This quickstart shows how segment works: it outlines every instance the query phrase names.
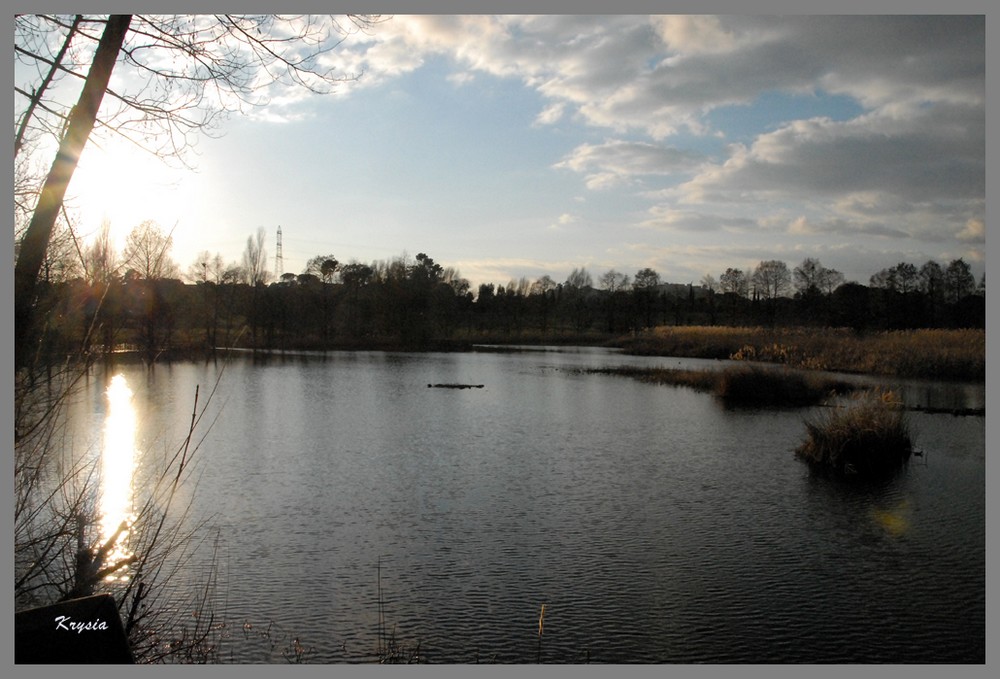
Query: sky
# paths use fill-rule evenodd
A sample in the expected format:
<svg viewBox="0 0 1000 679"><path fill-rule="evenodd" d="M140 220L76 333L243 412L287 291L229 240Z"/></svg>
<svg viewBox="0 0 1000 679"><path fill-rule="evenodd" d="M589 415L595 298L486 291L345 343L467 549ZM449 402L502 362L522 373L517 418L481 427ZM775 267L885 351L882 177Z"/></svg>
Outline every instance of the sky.
<svg viewBox="0 0 1000 679"><path fill-rule="evenodd" d="M859 282L896 263L965 259L978 279L985 269L986 97L984 16L623 15L398 15L346 40L327 57L343 73L363 73L330 95L310 96L300 90L277 92L271 105L226 119L214 136L199 140L192 170L170 170L159 161L114 148L87 148L70 190L85 236L107 217L120 244L133 225L150 218L173 235L173 258L185 272L203 250L238 263L248 238L263 226L271 269L275 270L278 227L282 233L282 272L301 273L312 256L333 254L340 262L385 260L425 253L444 266L456 268L474 286L547 276L560 283L581 266L596 279L610 268L630 276L649 266L666 282L698 284L707 273L717 279L729 267L751 272L761 260L779 259L793 269L809 256Z"/></svg>

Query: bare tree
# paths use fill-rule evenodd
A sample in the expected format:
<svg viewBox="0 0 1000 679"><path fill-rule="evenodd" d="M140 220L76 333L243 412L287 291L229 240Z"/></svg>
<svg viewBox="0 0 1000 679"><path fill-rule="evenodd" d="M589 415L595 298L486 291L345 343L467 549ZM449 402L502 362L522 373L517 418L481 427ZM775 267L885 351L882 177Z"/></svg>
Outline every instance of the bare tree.
<svg viewBox="0 0 1000 679"><path fill-rule="evenodd" d="M895 290L894 272L892 268L884 268L869 277L869 286L872 288L886 290Z"/></svg>
<svg viewBox="0 0 1000 679"><path fill-rule="evenodd" d="M944 281L945 299L950 303L957 303L967 296L974 294L976 285L974 276L971 272L971 267L960 258L952 261L944 271Z"/></svg>
<svg viewBox="0 0 1000 679"><path fill-rule="evenodd" d="M786 264L778 260L760 261L750 279L761 298L767 300L773 300L785 295L789 291L791 282L791 275Z"/></svg>
<svg viewBox="0 0 1000 679"><path fill-rule="evenodd" d="M463 296L469 291L471 284L466 278L462 277L459 270L454 267L445 267L442 273L442 281L450 286L456 295Z"/></svg>
<svg viewBox="0 0 1000 679"><path fill-rule="evenodd" d="M624 291L628 288L629 282L628 276L619 272L614 269L610 269L600 277L600 281L601 287L611 293Z"/></svg>
<svg viewBox="0 0 1000 679"><path fill-rule="evenodd" d="M944 269L936 262L929 259L919 270L919 289L932 300L936 300L943 297L944 287Z"/></svg>
<svg viewBox="0 0 1000 679"><path fill-rule="evenodd" d="M557 285L553 279L548 275L544 275L531 284L530 294L535 295L545 295L549 292L556 289Z"/></svg>
<svg viewBox="0 0 1000 679"><path fill-rule="evenodd" d="M83 19L83 15L76 15L67 29L67 33L61 42L57 52L48 59L41 57L42 51L48 46L45 40L32 41L37 58L41 79L38 85L32 88L26 109L20 114L15 137L15 158L19 153L25 140L26 133L34 118L35 111L46 97L49 88L65 68L64 61L75 36ZM45 32L29 30L29 22L33 17L22 16L14 23L18 30L18 37L37 37ZM20 54L22 49L27 54L33 53L23 45L17 45L16 54Z"/></svg>
<svg viewBox="0 0 1000 679"><path fill-rule="evenodd" d="M793 269L794 288L803 296L812 296L820 294L829 294L843 283L844 277L839 271L825 267L816 258L806 258L801 265Z"/></svg>
<svg viewBox="0 0 1000 679"><path fill-rule="evenodd" d="M793 270L794 285L797 291L802 295L816 295L820 293L821 289L821 279L824 269L819 260L812 258L806 258L800 265Z"/></svg>
<svg viewBox="0 0 1000 679"><path fill-rule="evenodd" d="M100 283L104 284L109 283L118 271L119 263L117 254L111 241L110 232L110 221L104 220L97 235L89 247L85 250L83 255L86 281L92 285Z"/></svg>
<svg viewBox="0 0 1000 679"><path fill-rule="evenodd" d="M749 292L749 281L746 275L741 269L731 268L727 268L725 272L720 277L719 281L723 293L731 293L741 297L746 297Z"/></svg>
<svg viewBox="0 0 1000 679"><path fill-rule="evenodd" d="M248 237L246 247L243 254L242 267L245 282L253 288L267 283L270 275L267 266L267 253L264 245L266 236L266 232L263 227L259 227L255 236Z"/></svg>
<svg viewBox="0 0 1000 679"><path fill-rule="evenodd" d="M220 253L213 255L208 251L201 251L189 267L185 276L189 282L196 283L213 283L217 285L221 283L225 269L225 263Z"/></svg>
<svg viewBox="0 0 1000 679"><path fill-rule="evenodd" d="M329 93L339 84L358 76L340 74L324 64L323 56L338 46L350 33L371 27L380 17L350 15L342 20L330 16L220 15L156 16L135 15L86 16L16 15L14 53L19 64L38 75L36 81L15 85L18 151L26 138L53 138L59 149L39 191L25 190L24 196L37 195L33 207L24 206L32 215L20 241L15 269L15 345L18 365L22 365L34 320L33 306L36 281L69 185L80 157L96 126L98 137L120 136L160 156L186 162L186 153L200 133L211 131L226 114L266 104L275 87L295 86L317 93ZM109 89L111 75L119 61L124 68L117 74L124 87ZM75 105L73 91L80 86Z"/></svg>
<svg viewBox="0 0 1000 679"><path fill-rule="evenodd" d="M918 290L919 286L919 271L915 265L907 262L901 262L894 267L896 287L897 291L904 294L907 294Z"/></svg>
<svg viewBox="0 0 1000 679"><path fill-rule="evenodd" d="M845 282L845 277L840 271L830 268L824 269L824 274L821 279L821 289L826 294L831 294Z"/></svg>
<svg viewBox="0 0 1000 679"><path fill-rule="evenodd" d="M511 279L507 285L508 294L513 294L518 297L522 298L527 297L530 292L531 286L531 282L525 277L523 276L516 280Z"/></svg>
<svg viewBox="0 0 1000 679"><path fill-rule="evenodd" d="M894 266L883 269L870 277L869 281L871 287L895 291L901 294L906 294L920 290L921 274L915 265L903 261Z"/></svg>
<svg viewBox="0 0 1000 679"><path fill-rule="evenodd" d="M146 220L133 229L127 237L123 257L124 266L136 272L142 279L151 280L175 277L179 269L169 254L172 244L172 236L163 233L159 226L153 220Z"/></svg>
<svg viewBox="0 0 1000 679"><path fill-rule="evenodd" d="M565 287L571 289L576 289L576 290L593 286L593 280L589 272L587 272L586 268L580 267L582 268L574 268L565 282Z"/></svg>
<svg viewBox="0 0 1000 679"><path fill-rule="evenodd" d="M633 288L648 289L653 289L660 285L661 281L660 275L653 269L647 267L638 271L635 276L633 284Z"/></svg>

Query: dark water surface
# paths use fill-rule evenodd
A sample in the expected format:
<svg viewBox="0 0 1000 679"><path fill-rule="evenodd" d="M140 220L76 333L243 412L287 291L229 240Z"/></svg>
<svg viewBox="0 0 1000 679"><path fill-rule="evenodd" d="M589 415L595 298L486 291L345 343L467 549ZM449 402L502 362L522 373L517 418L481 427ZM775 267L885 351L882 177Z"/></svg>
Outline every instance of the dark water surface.
<svg viewBox="0 0 1000 679"><path fill-rule="evenodd" d="M805 410L727 410L707 394L574 370L623 364L696 367L719 362L631 357L587 349L514 353L416 354L361 352L277 358L261 364L242 358L226 366L208 419L218 416L201 445L194 512L218 528L222 574L216 597L229 625L222 660L253 663L284 662L290 639L299 638L306 663L368 662L379 639L379 572L386 628L401 643L416 645L427 662L770 663L985 663L985 418L911 413L917 448L923 451L894 480L876 485L848 484L814 474L791 453L803 438ZM119 368L135 393L141 450L162 452L178 440L189 423L196 384L203 403L223 363ZM983 386L914 382L903 385L903 396L913 405L983 407ZM75 417L95 429L101 426L106 375L98 370ZM432 389L430 383L483 384L483 389ZM539 649L538 621L544 603L544 635ZM193 584L201 570L196 562L188 569Z"/></svg>

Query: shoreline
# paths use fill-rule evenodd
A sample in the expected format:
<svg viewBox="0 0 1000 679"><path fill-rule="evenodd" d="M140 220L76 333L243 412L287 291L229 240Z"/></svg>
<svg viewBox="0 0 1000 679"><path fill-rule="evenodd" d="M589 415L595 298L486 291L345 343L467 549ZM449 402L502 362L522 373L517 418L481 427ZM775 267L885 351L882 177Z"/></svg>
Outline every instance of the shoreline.
<svg viewBox="0 0 1000 679"><path fill-rule="evenodd" d="M431 352L509 352L538 350L542 347L584 347L616 349L627 355L732 360L753 364L776 364L812 372L832 372L861 375L985 383L985 329L931 329L878 332L859 334L847 329L798 327L780 328L712 326L662 326L624 336L586 333L465 336L413 344L389 341L364 341L334 342L322 347L309 343L284 343L283 347L177 348L162 351L152 356L138 349L124 349L106 353L96 351L75 359L90 362L141 361L147 363L167 363L180 360L209 360L222 358L230 352L266 360L273 357L306 353L320 355L339 351Z"/></svg>

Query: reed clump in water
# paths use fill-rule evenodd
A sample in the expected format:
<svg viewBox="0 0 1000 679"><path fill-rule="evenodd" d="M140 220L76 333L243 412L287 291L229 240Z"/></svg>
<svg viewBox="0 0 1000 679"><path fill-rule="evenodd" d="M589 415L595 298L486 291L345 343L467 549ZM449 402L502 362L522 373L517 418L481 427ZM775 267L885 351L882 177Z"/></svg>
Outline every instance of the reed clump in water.
<svg viewBox="0 0 1000 679"><path fill-rule="evenodd" d="M908 461L913 449L909 424L904 410L892 391L869 391L862 394L856 403L841 409L831 410L815 420L806 421L807 438L795 451L799 457L813 464L848 476L881 477L891 474Z"/></svg>

